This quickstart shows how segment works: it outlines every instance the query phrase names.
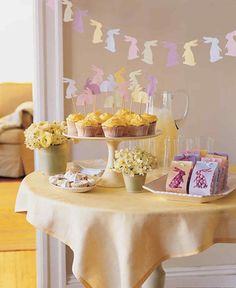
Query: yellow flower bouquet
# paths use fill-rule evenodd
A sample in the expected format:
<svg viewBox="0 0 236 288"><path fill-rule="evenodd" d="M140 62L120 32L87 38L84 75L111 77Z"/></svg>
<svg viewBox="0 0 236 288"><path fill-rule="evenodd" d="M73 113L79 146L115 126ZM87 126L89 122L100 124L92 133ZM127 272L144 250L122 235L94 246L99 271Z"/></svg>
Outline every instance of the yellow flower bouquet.
<svg viewBox="0 0 236 288"><path fill-rule="evenodd" d="M50 146L63 144L67 142L69 140L63 134L65 131L65 123L63 122L60 123L56 122L41 121L41 122L31 124L28 129L26 129L24 133L25 137L25 143L27 147L28 148L32 150L36 149L49 148Z"/></svg>
<svg viewBox="0 0 236 288"><path fill-rule="evenodd" d="M136 175L144 175L156 167L157 164L156 159L153 155L137 147L133 149L121 149L120 151L116 151L115 153L114 166L114 170L117 172L133 177Z"/></svg>

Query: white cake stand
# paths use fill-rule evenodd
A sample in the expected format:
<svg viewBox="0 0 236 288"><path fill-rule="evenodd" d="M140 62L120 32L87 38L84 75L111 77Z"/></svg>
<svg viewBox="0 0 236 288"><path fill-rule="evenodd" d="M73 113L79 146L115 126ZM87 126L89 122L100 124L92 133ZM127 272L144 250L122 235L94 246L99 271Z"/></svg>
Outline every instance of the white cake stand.
<svg viewBox="0 0 236 288"><path fill-rule="evenodd" d="M115 138L109 137L82 137L65 134L64 135L69 138L79 140L101 141L105 141L107 145L108 151L108 156L107 165L104 172L102 176L99 180L97 184L97 185L105 187L123 187L124 183L122 174L113 171L113 160L115 155L115 151L117 150L120 143L124 141L141 140L143 140L158 137L161 133L161 131L156 131L155 135L142 136L132 137L113 137Z"/></svg>

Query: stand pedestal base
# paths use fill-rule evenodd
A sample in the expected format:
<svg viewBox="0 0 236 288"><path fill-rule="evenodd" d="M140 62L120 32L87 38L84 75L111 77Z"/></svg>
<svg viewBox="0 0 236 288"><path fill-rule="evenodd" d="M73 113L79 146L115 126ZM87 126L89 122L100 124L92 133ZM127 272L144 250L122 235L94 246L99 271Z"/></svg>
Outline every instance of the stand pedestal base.
<svg viewBox="0 0 236 288"><path fill-rule="evenodd" d="M108 150L108 159L106 168L101 178L98 182L97 184L98 186L109 187L113 188L124 187L124 183L122 174L116 172L112 170L113 166L113 162L115 155L115 150L117 150L119 145L121 141L117 140L107 140L106 142Z"/></svg>

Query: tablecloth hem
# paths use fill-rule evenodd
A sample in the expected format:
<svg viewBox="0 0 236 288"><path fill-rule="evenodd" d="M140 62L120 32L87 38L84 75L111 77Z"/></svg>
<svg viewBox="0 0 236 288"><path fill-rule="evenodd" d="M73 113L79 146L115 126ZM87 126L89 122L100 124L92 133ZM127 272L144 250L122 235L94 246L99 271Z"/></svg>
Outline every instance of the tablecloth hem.
<svg viewBox="0 0 236 288"><path fill-rule="evenodd" d="M196 250L189 252L173 255L168 255L164 256L155 263L136 284L132 287L130 288L140 288L152 273L156 270L158 266L160 266L162 262L167 260L171 258L185 257L195 255L207 249L211 246L218 243L236 243L236 238L216 238L211 242L203 245L197 248ZM36 227L30 219L30 216L28 215L28 211L26 211L26 217L27 221L37 229L38 229L47 234L57 239L66 245L70 247L73 252L73 254L75 253L73 248L71 244L57 235L53 232L42 227ZM74 272L73 273L76 279L80 281L85 287L86 288L92 288L94 287L89 284L89 282L82 277L78 275L77 274L76 276Z"/></svg>
<svg viewBox="0 0 236 288"><path fill-rule="evenodd" d="M191 256L198 254L209 248L211 246L218 243L236 243L236 238L229 239L227 238L216 238L210 243L208 243L199 247L194 251L180 254L164 256L160 259L153 265L151 269L150 268L146 274L134 285L133 288L140 288L148 278L162 263L163 262L169 259L174 258L184 257Z"/></svg>

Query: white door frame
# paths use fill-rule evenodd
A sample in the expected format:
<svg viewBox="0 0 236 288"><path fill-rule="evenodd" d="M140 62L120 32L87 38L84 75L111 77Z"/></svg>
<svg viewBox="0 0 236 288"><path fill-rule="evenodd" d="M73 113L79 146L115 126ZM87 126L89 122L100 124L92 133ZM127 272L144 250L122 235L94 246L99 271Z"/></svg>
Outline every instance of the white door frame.
<svg viewBox="0 0 236 288"><path fill-rule="evenodd" d="M55 11L52 11L47 5L47 0L34 0L33 12L34 16L34 57L35 61L34 66L33 97L35 116L35 121L46 120L52 121L53 120L59 121L64 120L64 108L63 85L62 79L63 75L63 39L62 6L61 1L55 1ZM66 270L65 245L55 239L40 231L37 231L36 241L37 251L37 288L62 288L66 287ZM35 167L38 168L37 153ZM50 41L47 40L50 36Z"/></svg>

